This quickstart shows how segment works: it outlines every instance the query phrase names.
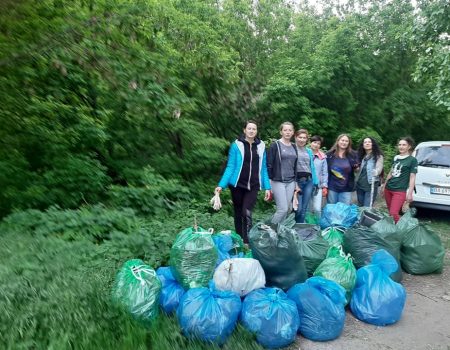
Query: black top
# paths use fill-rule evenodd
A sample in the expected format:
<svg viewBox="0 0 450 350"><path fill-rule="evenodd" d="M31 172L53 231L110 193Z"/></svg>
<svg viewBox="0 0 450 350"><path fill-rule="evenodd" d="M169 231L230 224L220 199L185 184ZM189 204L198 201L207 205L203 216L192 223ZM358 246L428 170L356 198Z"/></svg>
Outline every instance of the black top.
<svg viewBox="0 0 450 350"><path fill-rule="evenodd" d="M259 171L259 156L257 150L257 145L261 142L259 138L255 138L253 143L250 145L248 141L247 142L242 134L238 140L242 142L244 146L244 156L243 163L241 171L236 187L252 190L260 188Z"/></svg>

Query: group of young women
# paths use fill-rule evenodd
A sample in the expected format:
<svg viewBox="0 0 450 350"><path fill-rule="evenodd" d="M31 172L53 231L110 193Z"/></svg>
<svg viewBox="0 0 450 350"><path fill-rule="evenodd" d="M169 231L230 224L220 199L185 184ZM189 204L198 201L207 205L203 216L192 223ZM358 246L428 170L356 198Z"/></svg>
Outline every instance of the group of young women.
<svg viewBox="0 0 450 350"><path fill-rule="evenodd" d="M339 202L352 204L352 192L356 189L358 205L369 207L375 200L382 178L384 157L381 150L375 139L368 137L364 138L357 151L353 151L351 137L346 134L339 135L334 144L326 154L320 150L324 139L317 135L311 137L306 129L300 129L295 132L293 124L289 122L282 123L280 127L281 138L272 143L266 153L265 143L257 137L257 124L253 121L247 121L240 137L231 144L226 168L215 192L220 193L226 186L230 188L234 210L235 230L248 244L248 233L252 225L252 211L256 203L259 190L265 190L265 200L269 200L273 195L276 205L276 211L271 220L274 224L282 222L295 206L295 218L298 223L304 223L308 209L320 218L324 200L331 204ZM402 207L405 201L411 202L417 170L417 160L411 156L413 142L411 138L406 137L399 139L398 146L399 154L394 158L393 163L382 189L390 215L397 221Z"/></svg>

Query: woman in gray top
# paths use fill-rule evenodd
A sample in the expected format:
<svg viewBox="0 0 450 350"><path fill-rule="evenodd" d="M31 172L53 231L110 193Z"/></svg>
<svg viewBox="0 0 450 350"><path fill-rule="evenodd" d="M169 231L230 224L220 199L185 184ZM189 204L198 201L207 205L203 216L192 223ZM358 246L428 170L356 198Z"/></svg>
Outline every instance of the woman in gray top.
<svg viewBox="0 0 450 350"><path fill-rule="evenodd" d="M284 220L288 214L292 211L292 204L294 192L296 188L297 148L291 141L294 134L294 127L292 123L288 122L283 122L280 127L281 138L270 145L267 156L267 166L269 177L271 181L271 187L276 205L276 211L272 219L272 223L278 223Z"/></svg>
<svg viewBox="0 0 450 350"><path fill-rule="evenodd" d="M304 223L306 214L312 194L318 190L318 179L316 173L313 154L312 150L306 146L310 135L306 129L301 129L296 132L296 145L298 157L297 159L296 176L297 186L298 190L296 191L298 200L298 208L296 211L295 219L297 223Z"/></svg>

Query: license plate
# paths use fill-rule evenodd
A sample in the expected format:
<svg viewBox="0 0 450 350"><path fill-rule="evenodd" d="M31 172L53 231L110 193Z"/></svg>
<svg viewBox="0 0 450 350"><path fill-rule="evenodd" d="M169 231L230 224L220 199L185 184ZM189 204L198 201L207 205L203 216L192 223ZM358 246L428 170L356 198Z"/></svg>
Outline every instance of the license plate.
<svg viewBox="0 0 450 350"><path fill-rule="evenodd" d="M450 188L438 187L430 187L430 194L437 194L446 195L450 195Z"/></svg>

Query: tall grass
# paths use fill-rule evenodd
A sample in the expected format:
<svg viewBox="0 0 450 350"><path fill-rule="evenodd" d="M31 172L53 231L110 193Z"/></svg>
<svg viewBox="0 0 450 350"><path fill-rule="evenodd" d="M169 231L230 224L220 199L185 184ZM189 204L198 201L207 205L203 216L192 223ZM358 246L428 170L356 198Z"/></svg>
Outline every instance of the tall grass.
<svg viewBox="0 0 450 350"><path fill-rule="evenodd" d="M203 349L219 348L212 345L189 340L182 336L176 318L162 315L150 330L144 328L114 306L110 299L111 287L117 270L124 261L133 258L141 258L155 268L167 264L171 245L175 236L182 228L192 225L195 220L200 225L222 229L231 229L232 218L225 214L210 215L207 210L200 212L194 209L187 209L168 217L151 220L135 216L132 211L111 210L101 207L90 207L79 210L60 210L55 208L42 212L32 210L11 215L0 226L0 342L2 349ZM223 349L261 349L250 334L239 328Z"/></svg>

